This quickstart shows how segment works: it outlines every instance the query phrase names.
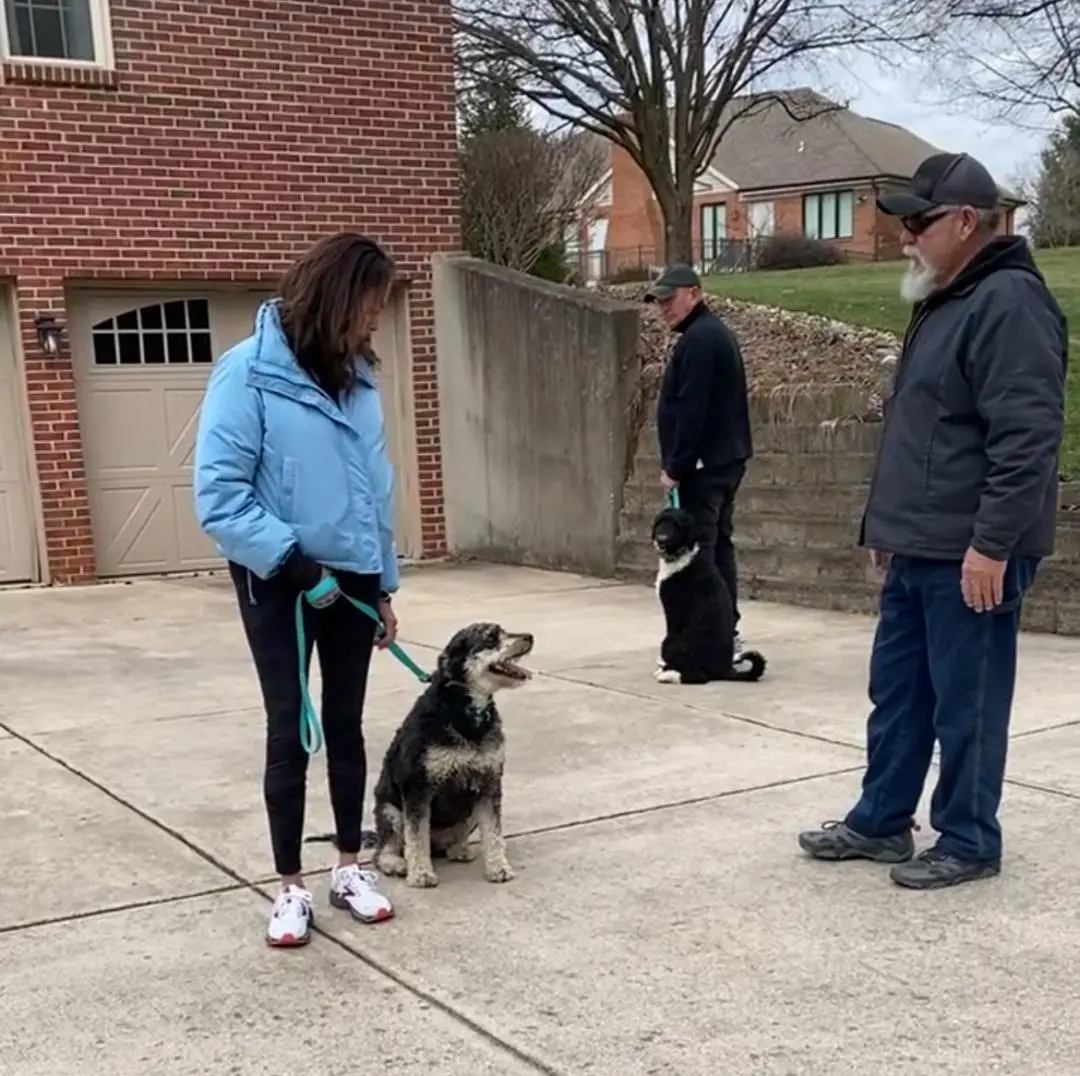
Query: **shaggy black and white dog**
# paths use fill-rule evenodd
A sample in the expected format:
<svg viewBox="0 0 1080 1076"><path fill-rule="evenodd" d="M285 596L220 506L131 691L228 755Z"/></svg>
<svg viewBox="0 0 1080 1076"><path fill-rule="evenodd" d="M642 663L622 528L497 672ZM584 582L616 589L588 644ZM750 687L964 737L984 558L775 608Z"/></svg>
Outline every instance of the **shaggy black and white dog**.
<svg viewBox="0 0 1080 1076"><path fill-rule="evenodd" d="M662 683L701 684L721 680L754 681L760 679L766 668L765 658L755 650L740 654L738 665L748 664L746 669L736 668L734 649L734 610L730 593L712 558L701 554L693 518L687 511L668 507L657 514L652 527L652 541L659 558L656 588L665 616L666 628L655 676Z"/></svg>
<svg viewBox="0 0 1080 1076"><path fill-rule="evenodd" d="M520 686L531 678L531 673L516 662L532 650L534 638L528 634L511 634L495 623L475 623L455 633L439 656L433 678L396 733L386 753L375 791L376 867L389 876L403 876L411 887L433 887L439 883L431 861L434 854L465 863L477 855L468 840L478 828L486 878L492 882L506 882L515 877L506 853L501 820L504 732L494 698L498 690Z"/></svg>

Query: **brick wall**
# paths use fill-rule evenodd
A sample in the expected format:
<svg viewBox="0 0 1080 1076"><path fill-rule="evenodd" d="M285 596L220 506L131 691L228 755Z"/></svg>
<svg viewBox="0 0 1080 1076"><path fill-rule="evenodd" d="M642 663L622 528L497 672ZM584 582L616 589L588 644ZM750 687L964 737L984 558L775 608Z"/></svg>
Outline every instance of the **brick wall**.
<svg viewBox="0 0 1080 1076"><path fill-rule="evenodd" d="M832 395L793 404L790 398L776 405L765 399L754 400L755 459L751 462L736 504L735 531L741 596L825 609L869 613L875 612L880 579L869 569L866 552L857 547L858 532L877 444L879 426L852 424L824 430L820 423L831 414L850 413L848 403ZM1080 636L1080 483L1063 487L1056 553L1043 564L1024 611L1025 629ZM642 432L635 472L625 486L618 555L620 575L647 580L655 575L655 558L647 537L652 517L665 501L655 476L660 472L653 426Z"/></svg>
<svg viewBox="0 0 1080 1076"><path fill-rule="evenodd" d="M14 62L3 63L5 193L0 202L0 275L15 283L51 577L57 581L84 580L94 573L89 512L71 362L45 359L32 325L37 311L63 312L67 282L240 281L272 284L296 253L327 232L350 227L365 230L389 247L409 281L424 552L439 553L445 543L430 273L430 254L459 248L450 0L415 0L398 6L373 0L305 0L275 4L252 0L110 0L114 70L60 69Z"/></svg>

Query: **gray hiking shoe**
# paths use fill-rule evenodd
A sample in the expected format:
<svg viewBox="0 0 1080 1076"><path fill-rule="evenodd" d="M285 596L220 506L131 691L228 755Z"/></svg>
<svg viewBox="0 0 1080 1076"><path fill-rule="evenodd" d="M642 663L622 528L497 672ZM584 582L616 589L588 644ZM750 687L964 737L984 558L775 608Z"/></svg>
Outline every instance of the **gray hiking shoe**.
<svg viewBox="0 0 1080 1076"><path fill-rule="evenodd" d="M930 848L919 854L916 858L892 869L889 874L893 882L905 888L925 890L947 888L961 883L993 877L1000 873L1000 863L965 861L944 853L935 848Z"/></svg>
<svg viewBox="0 0 1080 1076"><path fill-rule="evenodd" d="M817 830L803 831L798 836L798 843L805 852L816 859L834 861L864 859L882 863L904 863L914 856L914 841L910 830L898 835L881 838L866 837L857 833L840 821L827 821Z"/></svg>

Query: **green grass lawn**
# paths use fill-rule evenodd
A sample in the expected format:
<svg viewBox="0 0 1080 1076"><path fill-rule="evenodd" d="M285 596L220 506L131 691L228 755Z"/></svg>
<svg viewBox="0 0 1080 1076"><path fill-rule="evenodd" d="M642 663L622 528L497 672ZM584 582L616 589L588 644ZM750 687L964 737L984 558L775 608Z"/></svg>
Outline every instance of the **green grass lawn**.
<svg viewBox="0 0 1080 1076"><path fill-rule="evenodd" d="M827 316L855 325L890 330L902 335L911 307L899 296L898 283L904 267L902 261L812 269L733 274L712 278L705 283L708 290L729 298ZM1062 467L1072 478L1080 474L1080 376L1076 369L1075 356L1080 343L1080 247L1036 253L1036 260L1070 322L1071 358L1067 397L1065 446Z"/></svg>

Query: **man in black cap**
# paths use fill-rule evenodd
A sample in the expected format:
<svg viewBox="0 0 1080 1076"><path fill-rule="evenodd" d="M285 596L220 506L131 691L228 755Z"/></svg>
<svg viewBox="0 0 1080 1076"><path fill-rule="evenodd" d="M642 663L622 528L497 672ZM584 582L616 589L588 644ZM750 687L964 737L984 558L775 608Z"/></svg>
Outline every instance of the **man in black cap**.
<svg viewBox="0 0 1080 1076"><path fill-rule="evenodd" d="M738 628L737 573L732 535L735 497L752 451L745 368L736 334L705 304L698 275L689 265L672 265L663 272L646 293L646 302L655 302L665 320L679 336L665 369L658 398L657 421L662 467L661 480L666 490L678 487L681 507L693 515L700 531L703 552L712 556L730 591ZM747 647L737 630L735 642L736 657Z"/></svg>
<svg viewBox="0 0 1080 1076"><path fill-rule="evenodd" d="M908 189L879 199L882 212L900 218L905 254L910 261L901 289L914 306L884 421L860 537L875 566L886 570L870 667L868 757L861 798L844 820L799 835L800 846L816 859L866 859L893 864L892 881L911 889L936 889L999 874L1003 842L997 816L1004 778L1022 601L1041 561L1054 547L1068 336L1066 321L1020 236L997 237L999 190L984 166L966 154L935 154L921 164ZM914 858L913 820L938 740L941 766L929 812L937 844Z"/></svg>

